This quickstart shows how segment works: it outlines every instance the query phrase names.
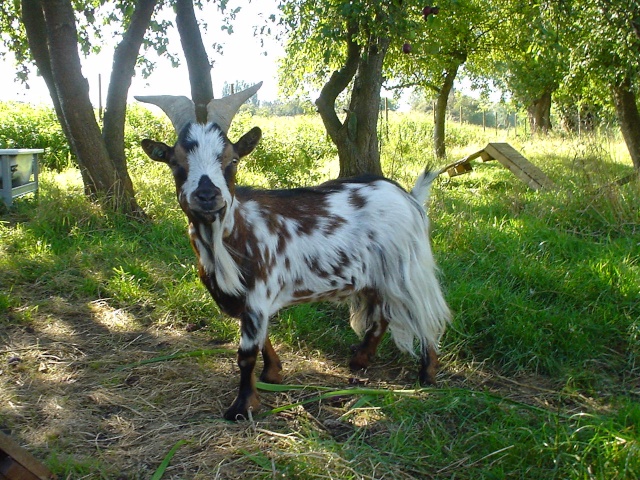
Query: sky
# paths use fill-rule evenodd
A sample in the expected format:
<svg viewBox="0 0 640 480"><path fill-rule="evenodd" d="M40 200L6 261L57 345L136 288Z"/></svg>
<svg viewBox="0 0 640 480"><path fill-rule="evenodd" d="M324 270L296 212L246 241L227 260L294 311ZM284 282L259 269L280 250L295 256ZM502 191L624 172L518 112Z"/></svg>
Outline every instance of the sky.
<svg viewBox="0 0 640 480"><path fill-rule="evenodd" d="M205 18L209 26L206 31L202 31L203 41L207 48L215 42L224 44L223 55L218 55L209 47L208 52L213 63L212 78L215 98L221 96L224 83L239 81L250 83L264 82L258 94L260 101L276 100L278 94L277 79L278 59L284 55L284 49L274 40L266 39L265 47L261 47L259 38L254 36L254 26L263 24L264 19L275 10L275 0L254 0L250 4L245 0L230 0L229 8L241 7L233 24L233 35L221 30L221 24L215 21L220 15L213 7L196 13L197 18ZM191 96L187 68L182 55L178 31L168 31L169 48L181 57L181 65L174 69L167 58L158 59L156 71L146 79L137 74L129 91L129 97L133 102L133 95L151 95L162 94ZM50 104L51 100L43 79L33 72L29 80L29 90L15 79L15 61L12 54L8 53L4 60L0 59L0 101L18 100L35 104ZM89 81L91 99L95 108L99 107L99 76L102 84L102 105L104 106L115 45L106 45L100 54L85 58L81 57L84 77ZM154 51L151 59L157 59Z"/></svg>

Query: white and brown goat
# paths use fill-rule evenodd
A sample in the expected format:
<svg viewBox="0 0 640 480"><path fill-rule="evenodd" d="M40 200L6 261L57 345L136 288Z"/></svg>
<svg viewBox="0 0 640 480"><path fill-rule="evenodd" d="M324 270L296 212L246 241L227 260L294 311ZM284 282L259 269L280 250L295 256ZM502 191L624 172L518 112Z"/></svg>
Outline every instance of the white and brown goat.
<svg viewBox="0 0 640 480"><path fill-rule="evenodd" d="M191 243L198 259L199 276L223 312L240 320L241 337L238 353L240 380L238 396L225 414L225 418L235 420L258 408L260 403L256 390L254 370L258 353L262 353L264 365L260 380L273 383L281 383L281 362L268 339L269 318L287 305L327 300L351 302L351 327L364 339L355 349L349 366L354 369L366 368L387 328L399 349L413 354L418 343L420 359L419 380L422 384L434 384L438 362L437 347L450 315L439 285L429 239L429 221L424 209L436 173L424 171L409 194L392 180L370 175L331 181L314 187L283 190L264 190L235 186L236 163L255 148L261 137L261 129L253 128L234 144L226 137L231 121L241 104L258 90L260 83L248 90L210 102L208 124L196 124L193 103L185 97L136 97L140 100L160 106L171 119L178 135L177 144L172 147L161 142L145 140L141 144L148 157L168 164L174 176L179 204L188 218Z"/></svg>

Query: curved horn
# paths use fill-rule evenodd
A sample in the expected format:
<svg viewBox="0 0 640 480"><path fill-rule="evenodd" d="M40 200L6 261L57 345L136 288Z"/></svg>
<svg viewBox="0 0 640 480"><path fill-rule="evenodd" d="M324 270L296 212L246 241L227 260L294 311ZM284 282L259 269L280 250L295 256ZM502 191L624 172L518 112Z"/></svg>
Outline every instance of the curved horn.
<svg viewBox="0 0 640 480"><path fill-rule="evenodd" d="M185 96L158 95L156 96L135 96L134 98L139 101L152 104L161 108L170 119L177 134L179 135L182 129L186 124L196 121L195 106L192 100Z"/></svg>
<svg viewBox="0 0 640 480"><path fill-rule="evenodd" d="M212 99L207 106L207 123L217 123L220 128L227 134L234 116L242 104L257 92L262 85L262 81L258 83L240 92L218 99Z"/></svg>

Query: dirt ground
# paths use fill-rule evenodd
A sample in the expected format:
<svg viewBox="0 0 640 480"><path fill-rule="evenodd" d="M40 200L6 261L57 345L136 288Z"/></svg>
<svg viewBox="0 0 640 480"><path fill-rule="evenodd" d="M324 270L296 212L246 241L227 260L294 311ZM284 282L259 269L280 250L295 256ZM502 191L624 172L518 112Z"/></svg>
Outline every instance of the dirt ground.
<svg viewBox="0 0 640 480"><path fill-rule="evenodd" d="M222 421L222 414L235 397L238 375L235 357L236 345L216 343L210 332L166 327L142 327L127 311L111 309L105 301L73 305L63 298L45 298L27 321L0 330L0 428L39 458L62 465L82 464L86 474L75 473L67 478L102 478L94 472L102 468L108 478L128 479L149 478L177 441L188 439L173 458L163 478L232 478L265 475L264 465L257 465L246 452L262 451L269 458L269 452L286 450L302 421L314 423L318 429L338 439L355 429L353 417L348 421L341 418L347 400L335 399L237 423ZM355 383L372 387L413 388L415 367L411 359L403 358L386 365L377 364L357 378L346 368L347 358L333 360L320 353L299 353L281 345L274 345L283 359L285 383L347 388ZM507 396L543 406L556 396L552 390L544 388L537 379L515 381L484 374L480 368L471 372L457 372L445 365L440 375L442 384L495 390ZM262 411L296 402L315 393L307 391L261 392ZM135 362L202 349L219 349L216 354L131 366Z"/></svg>

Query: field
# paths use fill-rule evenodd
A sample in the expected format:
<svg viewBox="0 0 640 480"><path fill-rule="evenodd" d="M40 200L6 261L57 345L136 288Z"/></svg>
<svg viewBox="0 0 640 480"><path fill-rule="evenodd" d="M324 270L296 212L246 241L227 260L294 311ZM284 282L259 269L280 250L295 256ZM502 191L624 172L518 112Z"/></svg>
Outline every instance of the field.
<svg viewBox="0 0 640 480"><path fill-rule="evenodd" d="M130 166L141 204L152 219L144 224L103 210L84 199L79 173L73 168L50 113L5 105L0 126L0 148L48 146L39 196L26 196L0 214L0 427L64 479L330 478L335 479L425 478L630 479L640 478L640 184L615 185L614 181L631 173L631 164L619 135L602 133L577 138L558 135L532 138L450 123L447 142L450 162L464 157L492 141L507 141L556 182L557 190L534 192L496 162L478 163L470 174L437 179L429 209L434 250L454 320L444 337L437 387L418 389L415 362L385 338L370 369L355 375L346 368L355 335L348 327L348 310L343 306L320 304L285 309L271 323L272 340L284 363L285 384L278 390L260 384L263 409L246 422L230 423L220 419L234 397L239 377L235 360L238 324L220 313L199 282L182 215L167 167L148 161L137 144L147 134L170 142L166 123L134 108L127 131ZM264 142L241 167L241 183L277 187L315 183L337 174L335 153L316 117L254 118L239 116L232 129L232 139L255 124L264 129ZM384 172L408 188L431 157L431 121L416 114L393 114L380 125Z"/></svg>

